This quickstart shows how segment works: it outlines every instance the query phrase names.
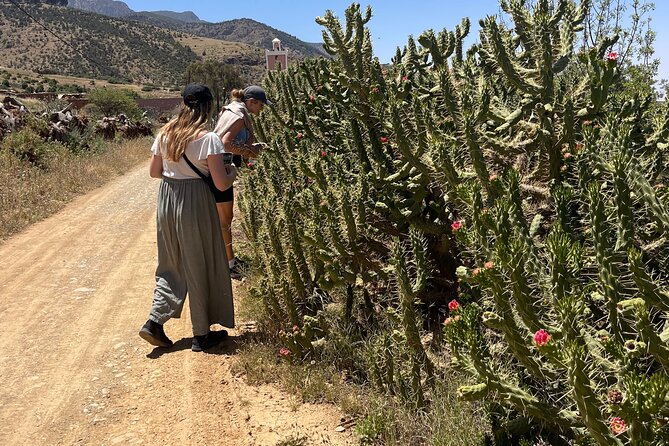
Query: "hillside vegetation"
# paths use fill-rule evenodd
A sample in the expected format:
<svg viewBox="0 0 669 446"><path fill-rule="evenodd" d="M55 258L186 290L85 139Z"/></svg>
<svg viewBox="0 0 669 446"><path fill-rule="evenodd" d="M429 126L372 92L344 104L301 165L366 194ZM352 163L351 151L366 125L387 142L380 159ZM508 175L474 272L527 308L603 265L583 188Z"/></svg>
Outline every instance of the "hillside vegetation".
<svg viewBox="0 0 669 446"><path fill-rule="evenodd" d="M0 8L0 45L3 55L3 65L12 68L20 68L44 74L59 74L163 85L180 83L188 64L198 59L197 55L176 40L177 33L146 24L129 22L67 8L44 5L23 5L39 21L58 34L62 42L33 21L16 7L4 5Z"/></svg>
<svg viewBox="0 0 669 446"><path fill-rule="evenodd" d="M180 27L181 30L195 35L230 41L242 42L262 48L272 48L272 40L277 37L282 41L282 45L294 53L291 57L303 58L306 57L327 57L327 53L319 46L304 42L289 34L248 18L243 18L217 23L191 23L185 24Z"/></svg>

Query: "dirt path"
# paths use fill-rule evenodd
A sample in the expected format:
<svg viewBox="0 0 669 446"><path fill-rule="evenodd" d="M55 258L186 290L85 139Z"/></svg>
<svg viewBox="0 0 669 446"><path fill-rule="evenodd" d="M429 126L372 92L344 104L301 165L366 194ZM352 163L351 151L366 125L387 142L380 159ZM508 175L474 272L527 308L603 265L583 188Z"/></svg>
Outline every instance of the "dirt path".
<svg viewBox="0 0 669 446"><path fill-rule="evenodd" d="M250 387L230 372L237 344L244 335L242 330L232 331L228 343L211 354L190 352L190 318L186 308L182 319L170 321L165 327L169 336L177 342L171 351L154 350L136 335L149 312L155 264L155 198L158 182L149 178L145 166L71 203L65 210L0 244L0 445L274 445L289 438L308 437L310 445L356 445L351 432L335 433L341 415L332 406L297 405L291 397L270 386Z"/></svg>

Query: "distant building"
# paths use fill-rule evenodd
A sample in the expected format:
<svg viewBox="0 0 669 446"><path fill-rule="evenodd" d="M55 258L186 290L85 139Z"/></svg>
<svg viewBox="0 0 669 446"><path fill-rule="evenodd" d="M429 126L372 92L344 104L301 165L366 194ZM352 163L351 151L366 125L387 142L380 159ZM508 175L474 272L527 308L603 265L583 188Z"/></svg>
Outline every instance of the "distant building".
<svg viewBox="0 0 669 446"><path fill-rule="evenodd" d="M272 41L273 46L272 50L265 50L266 58L266 68L269 70L283 70L287 69L288 63L288 54L287 50L282 50L280 39L276 38Z"/></svg>

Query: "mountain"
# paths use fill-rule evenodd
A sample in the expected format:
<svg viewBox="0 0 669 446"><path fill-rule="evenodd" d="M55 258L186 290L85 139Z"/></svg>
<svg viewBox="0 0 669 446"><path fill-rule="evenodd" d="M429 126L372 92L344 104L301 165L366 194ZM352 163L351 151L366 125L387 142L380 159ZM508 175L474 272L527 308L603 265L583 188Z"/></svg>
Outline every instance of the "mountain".
<svg viewBox="0 0 669 446"><path fill-rule="evenodd" d="M157 15L166 17L180 22L191 23L203 22L196 14L190 11L181 12L165 11L151 11L150 13Z"/></svg>
<svg viewBox="0 0 669 446"><path fill-rule="evenodd" d="M212 58L236 66L244 83L259 83L265 75L265 49L271 48L273 39L278 37L289 52L289 60L325 55L321 45L304 42L284 32L250 19L240 19L217 23L202 22L194 13L173 13L169 11L147 12L133 12L124 2L107 0L70 0L68 7L53 6L49 3L62 4L67 0L22 0L26 14L10 3L0 2L0 65L7 68L29 71L45 75L63 75L125 83L151 84L173 88L181 85L188 64ZM96 11L92 12L80 9L85 7Z"/></svg>
<svg viewBox="0 0 669 446"><path fill-rule="evenodd" d="M114 0L68 0L67 6L73 8L85 11L92 12L112 17L123 17L133 13L134 12L127 4L122 1Z"/></svg>
<svg viewBox="0 0 669 446"><path fill-rule="evenodd" d="M125 2L117 0L69 0L66 5L72 8L118 18L126 17L137 13L129 7ZM187 23L202 22L196 14L191 11L179 12L162 10L160 11L146 11L138 13L144 15L154 15L164 17L180 23Z"/></svg>
<svg viewBox="0 0 669 446"><path fill-rule="evenodd" d="M130 80L136 83L167 85L177 85L181 83L187 66L199 58L194 51L180 43L181 33L144 23L130 22L74 9L40 4L24 4L23 8L38 21L56 34L58 39L16 7L0 5L0 44L1 64L9 68L22 69L44 74L59 74L124 82Z"/></svg>
<svg viewBox="0 0 669 446"><path fill-rule="evenodd" d="M17 8L9 4L0 3L0 65L9 68L30 71L47 75L56 74L139 84L154 84L159 86L174 87L181 85L189 63L206 59L216 59L236 66L244 83L259 83L265 74L263 50L247 44L195 36L168 26L160 27L144 22L116 18L71 8L58 7L42 4L24 3L23 7L33 17L56 34L57 38ZM157 20L175 23L174 19L157 15L151 15Z"/></svg>
<svg viewBox="0 0 669 446"><path fill-rule="evenodd" d="M307 57L329 57L320 44L303 42L294 36L267 25L248 18L237 19L216 23L205 22L192 12L150 11L135 12L124 3L120 1L108 0L70 0L68 6L93 12L151 24L164 28L170 28L198 36L245 43L264 49L272 49L272 39L279 38L282 42L283 47L289 51L289 59L301 59Z"/></svg>
<svg viewBox="0 0 669 446"><path fill-rule="evenodd" d="M262 48L272 49L272 41L275 37L280 39L283 47L293 53L292 57L302 58L307 57L329 57L320 44L316 47L293 36L277 29L248 18L242 18L216 23L190 23L182 25L180 29L191 34L217 39L242 42Z"/></svg>

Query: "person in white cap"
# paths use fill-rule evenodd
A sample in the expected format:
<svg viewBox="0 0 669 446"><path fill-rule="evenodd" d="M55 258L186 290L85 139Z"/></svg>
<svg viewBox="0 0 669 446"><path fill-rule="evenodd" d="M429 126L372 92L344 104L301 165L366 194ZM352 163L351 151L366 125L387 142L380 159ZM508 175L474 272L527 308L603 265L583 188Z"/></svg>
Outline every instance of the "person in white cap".
<svg viewBox="0 0 669 446"><path fill-rule="evenodd" d="M265 105L271 105L264 90L258 86L250 86L242 90L234 89L231 94L232 100L222 111L215 127L214 132L218 134L222 141L226 152L233 155L233 163L239 167L243 158L256 158L262 149L262 144L255 143L253 127L248 114L259 115ZM217 199L217 208L232 279L240 279L243 273L240 261L235 257L232 245L232 234L231 227L233 216L234 193L232 186Z"/></svg>

